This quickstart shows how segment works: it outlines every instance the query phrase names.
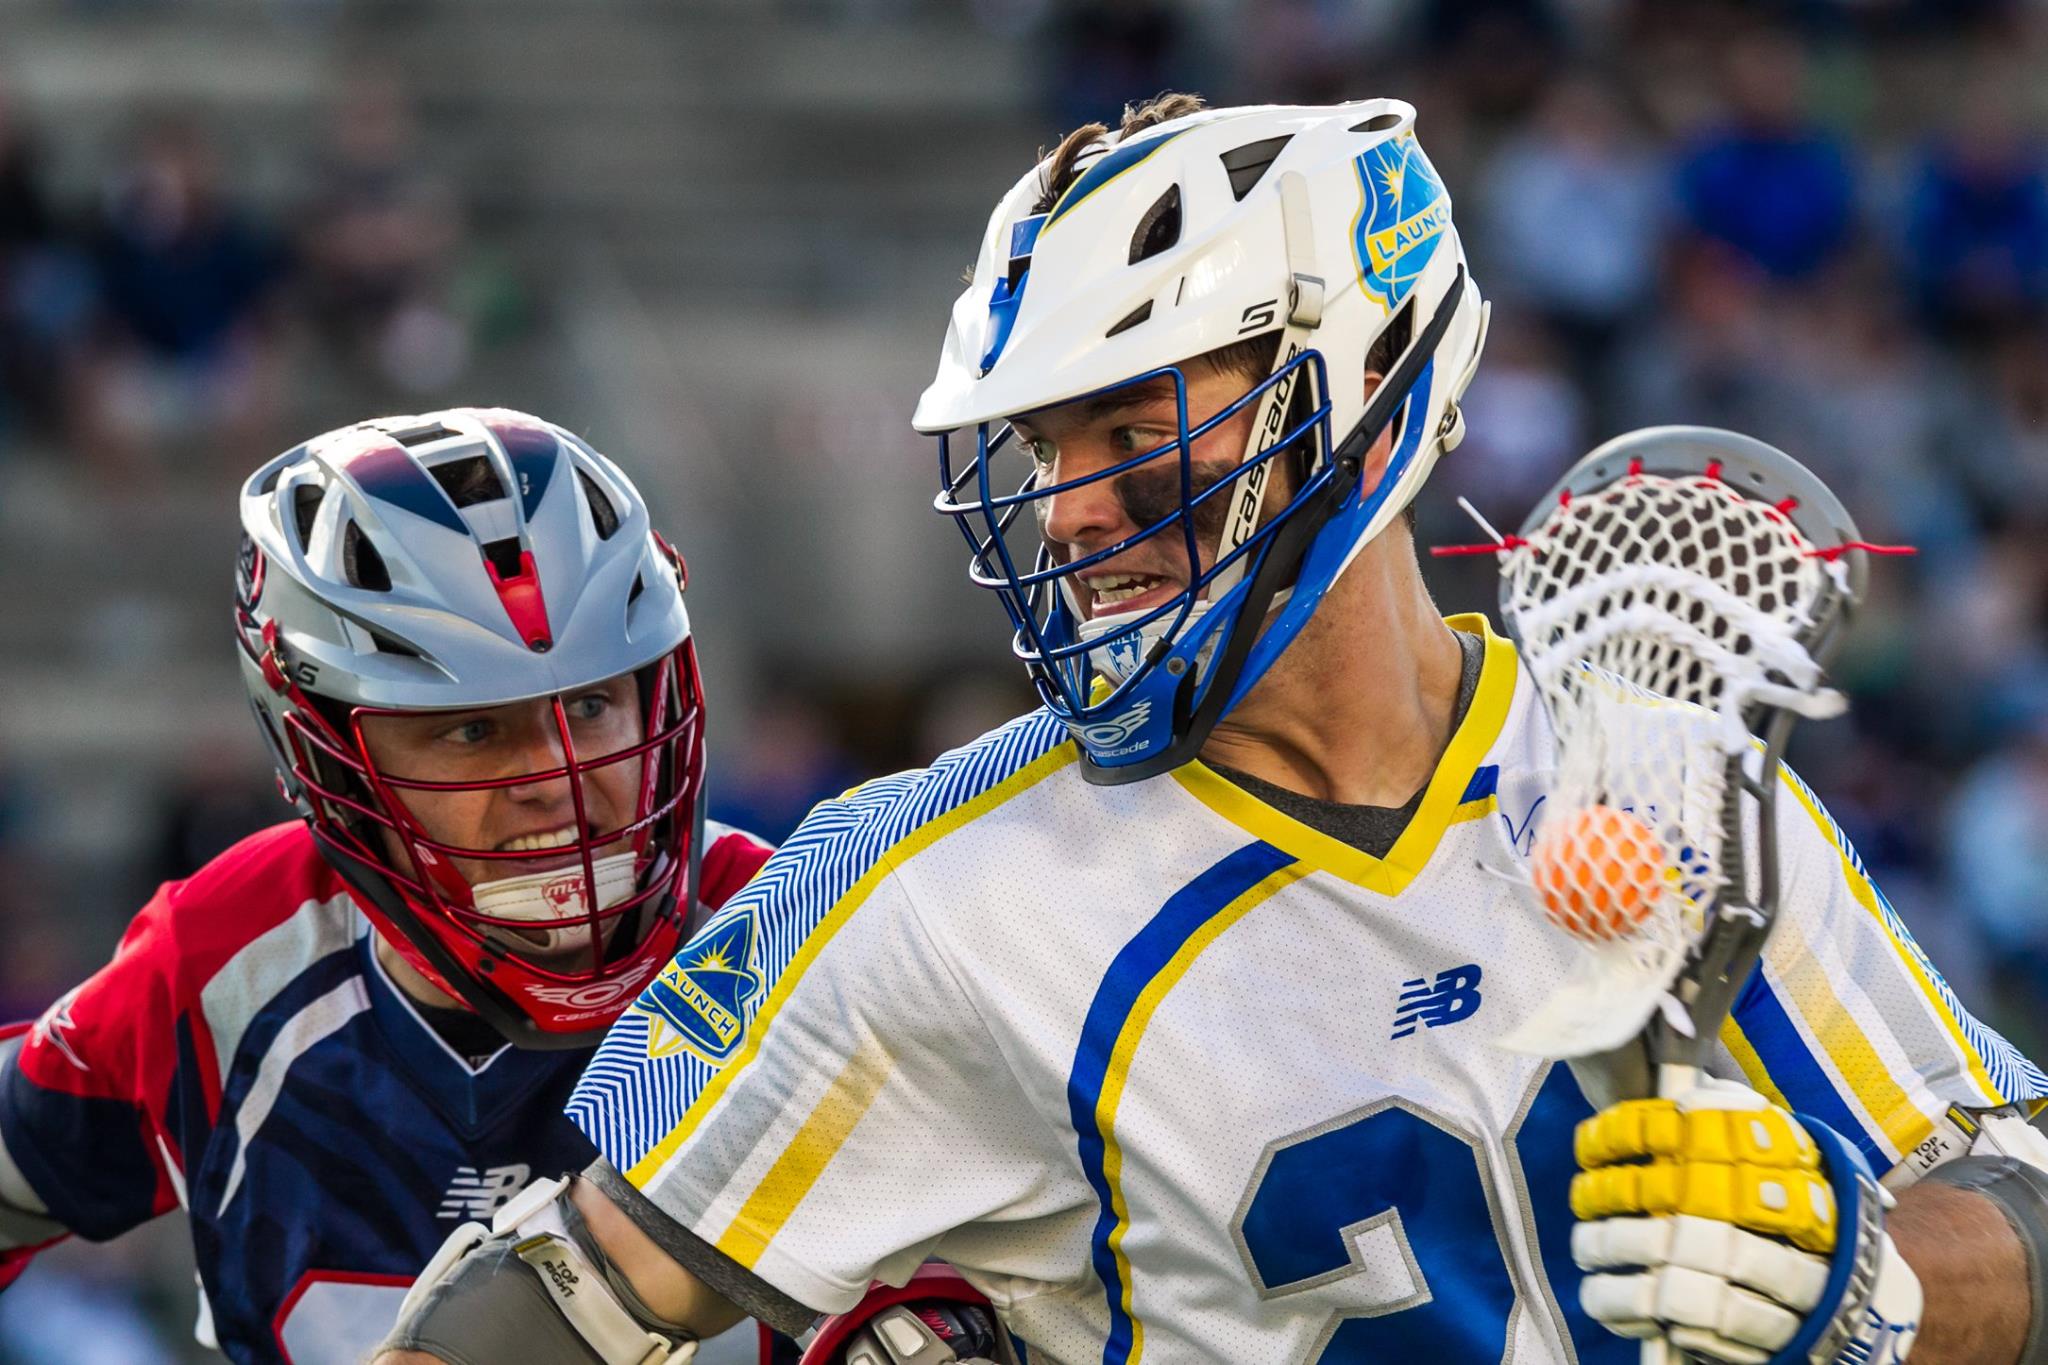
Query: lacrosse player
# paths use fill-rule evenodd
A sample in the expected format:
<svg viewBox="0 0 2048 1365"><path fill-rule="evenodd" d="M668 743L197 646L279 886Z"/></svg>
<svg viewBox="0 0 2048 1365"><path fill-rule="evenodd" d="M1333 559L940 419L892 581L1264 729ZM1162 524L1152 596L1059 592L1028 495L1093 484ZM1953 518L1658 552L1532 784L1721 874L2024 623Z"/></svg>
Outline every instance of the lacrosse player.
<svg viewBox="0 0 2048 1365"><path fill-rule="evenodd" d="M296 819L249 838L145 905L109 964L0 1047L0 1284L17 1276L37 1248L68 1233L103 1240L181 1205L190 1214L204 1301L200 1338L243 1364L355 1365L389 1328L408 1284L455 1225L493 1212L537 1174L587 1164L592 1147L560 1109L605 1028L679 944L690 905L720 905L767 859L768 845L703 818L703 715L680 560L652 530L642 497L618 467L565 430L519 412L463 409L361 424L311 440L261 467L243 487L236 621L243 677ZM757 1331L720 1359L763 1360Z"/></svg>
<svg viewBox="0 0 2048 1365"><path fill-rule="evenodd" d="M1045 707L920 770L874 781L821 808L617 1021L568 1108L604 1156L577 1179L538 1184L424 1276L382 1361L606 1361L676 1360L742 1309L793 1332L825 1312L817 1360L1631 1362L1642 1338L1722 1361L1894 1359L2002 1361L2046 1359L2029 1285L2048 1252L2048 1164L2015 1108L2048 1095L2048 1079L1952 999L1810 795L1780 803L1781 923L1703 1081L1681 1096L1616 1104L1613 1076L1500 1047L1570 975L1574 954L1535 907L1527 863L1554 765L1555 734L1514 647L1477 617L1441 619L1424 589L1405 507L1462 432L1458 400L1478 362L1488 316L1407 104L1215 110L1172 96L1069 137L998 204L914 421L941 440L941 505L968 537L974 579L1001 597ZM939 1257L991 1303L1008 1335L991 1343L918 1280ZM1867 1169L1901 1188L1894 1208L1858 1175Z"/></svg>

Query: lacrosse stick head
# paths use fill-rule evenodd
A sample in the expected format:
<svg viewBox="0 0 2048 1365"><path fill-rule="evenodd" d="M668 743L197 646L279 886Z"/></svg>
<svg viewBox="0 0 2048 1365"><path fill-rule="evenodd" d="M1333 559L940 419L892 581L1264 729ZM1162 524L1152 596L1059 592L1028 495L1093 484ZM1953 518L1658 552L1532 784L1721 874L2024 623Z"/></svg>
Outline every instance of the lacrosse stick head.
<svg viewBox="0 0 2048 1365"><path fill-rule="evenodd" d="M1760 944L1776 899L1769 825L1774 768L1794 720L1844 709L1823 674L1862 588L1866 560L1854 523L1823 483L1788 455L1753 438L1711 428L1672 426L1634 431L1600 446L1573 467L1501 549L1503 615L1556 732L1556 764L1531 858L1531 880L1549 918L1581 944L1572 981L1507 1040L1509 1046L1557 1058L1607 1051L1641 1032L1662 1003L1679 1032L1719 1027L1698 980L1680 981L1714 925L1740 921Z"/></svg>

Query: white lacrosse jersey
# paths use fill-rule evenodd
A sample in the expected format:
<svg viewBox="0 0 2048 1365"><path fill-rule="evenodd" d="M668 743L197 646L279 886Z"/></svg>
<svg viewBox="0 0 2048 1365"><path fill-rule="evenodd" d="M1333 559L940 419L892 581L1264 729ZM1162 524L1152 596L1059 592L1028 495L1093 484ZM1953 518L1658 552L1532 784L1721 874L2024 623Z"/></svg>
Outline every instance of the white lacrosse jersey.
<svg viewBox="0 0 2048 1365"><path fill-rule="evenodd" d="M1407 830L1381 860L1294 821L1198 763L1132 785L1089 785L1060 723L1043 713L1022 718L923 770L878 780L821 806L614 1027L569 1108L603 1153L665 1212L767 1283L820 1312L846 1311L875 1278L899 1284L927 1257L945 1258L990 1296L1031 1362L1634 1362L1638 1349L1583 1317L1569 1254L1572 1125L1592 1112L1571 1069L1496 1045L1566 974L1575 946L1543 919L1523 869L1542 810L1553 735L1511 645L1488 632L1478 688ZM1723 1069L1849 1136L1885 1171L1924 1140L1943 1111L2048 1096L2048 1078L1959 1006L1807 791L1784 791L1782 924L1724 1036Z"/></svg>

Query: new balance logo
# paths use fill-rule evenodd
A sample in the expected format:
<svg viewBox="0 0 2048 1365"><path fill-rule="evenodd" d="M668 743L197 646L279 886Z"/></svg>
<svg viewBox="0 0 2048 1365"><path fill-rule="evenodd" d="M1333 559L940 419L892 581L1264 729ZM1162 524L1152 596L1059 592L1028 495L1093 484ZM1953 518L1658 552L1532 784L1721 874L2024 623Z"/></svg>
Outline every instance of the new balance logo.
<svg viewBox="0 0 2048 1365"><path fill-rule="evenodd" d="M1433 981L1425 977L1404 982L1391 1039L1399 1039L1414 1033L1419 1025L1434 1028L1458 1022L1475 1014L1483 999L1478 988L1483 973L1477 964L1470 964L1438 973Z"/></svg>
<svg viewBox="0 0 2048 1365"><path fill-rule="evenodd" d="M531 1181L531 1170L525 1163L484 1169L459 1167L435 1217L444 1220L472 1220L488 1223L496 1212Z"/></svg>

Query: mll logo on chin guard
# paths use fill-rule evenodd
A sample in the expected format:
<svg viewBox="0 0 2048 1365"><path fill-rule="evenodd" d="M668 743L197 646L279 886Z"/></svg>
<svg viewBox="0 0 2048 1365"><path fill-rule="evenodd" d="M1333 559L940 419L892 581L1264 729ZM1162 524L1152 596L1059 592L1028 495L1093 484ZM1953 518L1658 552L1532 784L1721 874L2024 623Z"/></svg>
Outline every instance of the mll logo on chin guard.
<svg viewBox="0 0 2048 1365"><path fill-rule="evenodd" d="M745 1035L745 1007L763 990L763 977L755 966L756 923L751 905L705 927L650 984L630 1008L648 1018L647 1054L652 1059L687 1051L716 1066L730 1059Z"/></svg>
<svg viewBox="0 0 2048 1365"><path fill-rule="evenodd" d="M1376 145L1355 159L1363 200L1353 236L1361 289L1390 312L1401 304L1433 256L1444 231L1451 223L1451 201L1438 175L1410 133Z"/></svg>

